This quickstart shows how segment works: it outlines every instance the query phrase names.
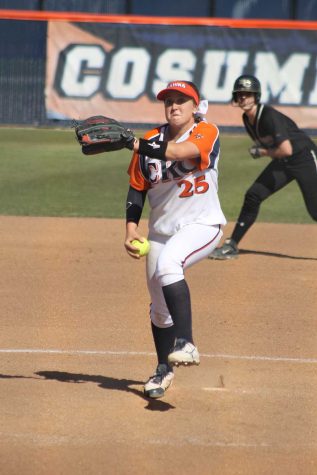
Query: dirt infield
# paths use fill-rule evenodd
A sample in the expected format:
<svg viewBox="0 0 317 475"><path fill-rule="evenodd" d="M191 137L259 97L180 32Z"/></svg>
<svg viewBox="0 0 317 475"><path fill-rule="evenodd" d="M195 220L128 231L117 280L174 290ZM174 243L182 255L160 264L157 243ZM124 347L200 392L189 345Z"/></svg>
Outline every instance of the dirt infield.
<svg viewBox="0 0 317 475"><path fill-rule="evenodd" d="M88 219L0 217L1 309L0 360L0 473L4 475L180 475L316 475L317 468L317 225L256 224L243 241L240 259L226 262L204 261L187 271L187 279L192 291L194 336L201 355L200 367L177 369L174 385L162 400L150 401L143 397L141 386L156 366L148 316L148 300L144 272L144 260L136 262L128 257L123 249L124 223L118 220ZM225 231L225 236L231 232L231 223ZM142 227L146 235L146 223L142 221Z"/></svg>

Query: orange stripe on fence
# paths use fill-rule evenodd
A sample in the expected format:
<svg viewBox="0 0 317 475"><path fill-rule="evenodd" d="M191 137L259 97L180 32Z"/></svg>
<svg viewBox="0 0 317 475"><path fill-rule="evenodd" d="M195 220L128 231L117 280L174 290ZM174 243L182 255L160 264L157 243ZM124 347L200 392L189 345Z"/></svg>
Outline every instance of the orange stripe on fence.
<svg viewBox="0 0 317 475"><path fill-rule="evenodd" d="M220 18L163 17L131 15L96 14L90 13L68 12L45 11L17 10L0 9L0 19L17 20L48 21L90 22L99 23L118 23L141 24L185 25L202 26L213 26L235 28L250 28L273 29L288 29L317 30L317 21L276 20L258 19L242 19Z"/></svg>

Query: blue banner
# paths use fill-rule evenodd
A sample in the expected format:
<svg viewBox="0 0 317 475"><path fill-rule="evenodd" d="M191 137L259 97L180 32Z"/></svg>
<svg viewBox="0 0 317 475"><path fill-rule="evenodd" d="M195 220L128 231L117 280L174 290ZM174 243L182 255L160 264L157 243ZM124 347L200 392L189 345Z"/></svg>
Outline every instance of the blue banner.
<svg viewBox="0 0 317 475"><path fill-rule="evenodd" d="M240 112L229 106L233 83L238 76L245 73L257 75L262 85L262 100L285 110L305 127L314 128L317 122L316 44L317 32L312 30L232 28L209 26L188 26L117 24L54 24L50 23L51 58L56 66L50 69L52 76L48 77L47 91L51 94L47 102L48 116L58 118L87 115L105 112L125 122L142 124L155 123L163 119L155 101L157 91L164 87L168 81L179 79L189 80L196 83L204 99L208 100L210 105L209 120L216 120L219 126L241 126Z"/></svg>

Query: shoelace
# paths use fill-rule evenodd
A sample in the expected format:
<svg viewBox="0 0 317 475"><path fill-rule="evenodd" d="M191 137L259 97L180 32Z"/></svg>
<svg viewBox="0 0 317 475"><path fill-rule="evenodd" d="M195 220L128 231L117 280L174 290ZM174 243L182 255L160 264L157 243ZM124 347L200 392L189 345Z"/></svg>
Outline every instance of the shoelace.
<svg viewBox="0 0 317 475"><path fill-rule="evenodd" d="M159 373L155 373L150 379L153 383L158 384L160 384L165 376L167 375L165 374Z"/></svg>

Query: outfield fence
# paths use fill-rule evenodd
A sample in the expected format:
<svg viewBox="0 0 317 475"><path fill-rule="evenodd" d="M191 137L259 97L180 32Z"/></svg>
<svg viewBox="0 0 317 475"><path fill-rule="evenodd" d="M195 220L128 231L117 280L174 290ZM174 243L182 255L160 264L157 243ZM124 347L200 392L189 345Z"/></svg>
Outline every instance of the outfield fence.
<svg viewBox="0 0 317 475"><path fill-rule="evenodd" d="M59 12L0 10L0 124L44 125L68 126L71 120L97 114L112 116L127 124L142 128L164 121L161 107L156 101L156 94L169 80L181 79L194 81L199 87L203 97L209 101L208 120L227 130L241 130L241 115L239 110L229 106L233 81L242 73L254 74L262 81L262 102L268 102L291 117L305 130L315 130L317 122L317 52L315 47L317 38L317 22L260 20L241 20L209 18L190 18L107 15Z"/></svg>

